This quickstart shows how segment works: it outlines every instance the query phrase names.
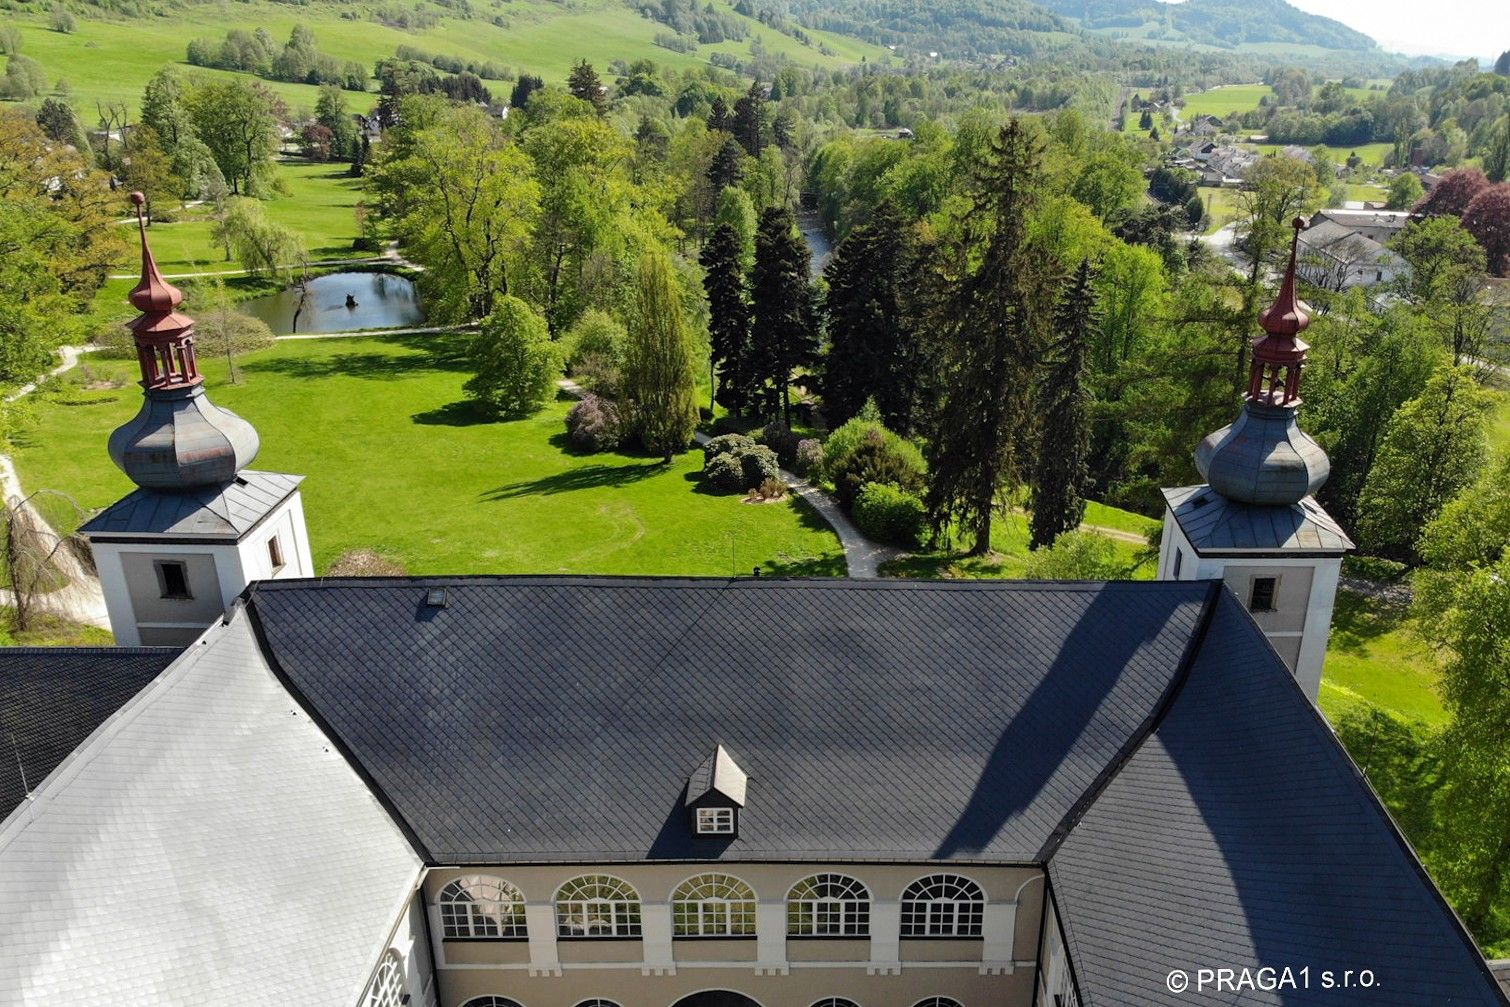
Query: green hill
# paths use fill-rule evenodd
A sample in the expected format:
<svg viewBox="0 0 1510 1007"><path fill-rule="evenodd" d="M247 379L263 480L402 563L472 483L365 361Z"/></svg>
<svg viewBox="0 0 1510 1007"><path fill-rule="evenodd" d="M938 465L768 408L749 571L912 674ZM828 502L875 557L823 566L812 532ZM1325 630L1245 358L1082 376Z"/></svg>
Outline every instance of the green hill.
<svg viewBox="0 0 1510 1007"><path fill-rule="evenodd" d="M1044 6L1092 31L1141 41L1191 44L1232 50L1281 51L1285 49L1366 51L1377 47L1372 38L1335 20L1301 11L1284 0L1189 0L1179 3L1166 3L1159 0L1041 0Z"/></svg>

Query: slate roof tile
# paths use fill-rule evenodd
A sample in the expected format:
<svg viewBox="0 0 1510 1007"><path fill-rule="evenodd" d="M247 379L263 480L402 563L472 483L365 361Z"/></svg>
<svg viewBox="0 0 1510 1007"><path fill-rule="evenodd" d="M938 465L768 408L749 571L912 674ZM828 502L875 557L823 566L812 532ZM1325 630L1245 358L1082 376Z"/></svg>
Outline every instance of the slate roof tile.
<svg viewBox="0 0 1510 1007"><path fill-rule="evenodd" d="M172 492L139 488L91 519L80 530L87 535L103 536L110 535L155 534L237 539L251 529L297 488L304 477L279 473L244 470L229 484Z"/></svg>

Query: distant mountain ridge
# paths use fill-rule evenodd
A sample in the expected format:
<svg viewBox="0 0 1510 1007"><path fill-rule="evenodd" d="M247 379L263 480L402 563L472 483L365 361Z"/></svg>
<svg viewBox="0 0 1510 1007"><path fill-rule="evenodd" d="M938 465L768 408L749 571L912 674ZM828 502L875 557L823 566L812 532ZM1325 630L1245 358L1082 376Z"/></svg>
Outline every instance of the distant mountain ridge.
<svg viewBox="0 0 1510 1007"><path fill-rule="evenodd" d="M1157 0L1039 0L1042 6L1091 30L1119 30L1140 33L1139 37L1155 41L1184 41L1228 48L1251 43L1274 43L1290 45L1311 45L1340 50L1369 50L1378 47L1373 38L1333 19L1304 12L1284 0L1187 0L1181 3L1168 3Z"/></svg>

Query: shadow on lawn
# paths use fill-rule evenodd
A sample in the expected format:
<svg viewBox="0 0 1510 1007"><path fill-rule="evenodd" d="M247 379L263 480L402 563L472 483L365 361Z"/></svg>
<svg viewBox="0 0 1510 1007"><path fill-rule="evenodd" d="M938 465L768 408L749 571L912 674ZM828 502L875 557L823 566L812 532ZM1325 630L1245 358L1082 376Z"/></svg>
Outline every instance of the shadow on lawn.
<svg viewBox="0 0 1510 1007"><path fill-rule="evenodd" d="M461 427L498 422L497 418L489 415L477 406L476 401L464 399L449 403L441 407L411 415L413 422L423 425L439 425Z"/></svg>
<svg viewBox="0 0 1510 1007"><path fill-rule="evenodd" d="M241 364L243 370L255 373L268 373L303 379L314 379L334 377L352 377L390 380L408 377L418 373L450 369L428 354L397 355L380 353L346 352L327 355L278 355Z"/></svg>
<svg viewBox="0 0 1510 1007"><path fill-rule="evenodd" d="M667 471L666 467L658 460L621 465L595 464L567 470L537 479L508 484L483 493L482 500L492 502L536 495L548 495L585 490L625 486Z"/></svg>
<svg viewBox="0 0 1510 1007"><path fill-rule="evenodd" d="M1361 655L1367 652L1368 644L1376 639L1401 627L1408 615L1407 610L1397 606L1391 606L1381 600L1370 599L1357 592L1342 590L1337 593L1330 642L1332 648L1342 652Z"/></svg>

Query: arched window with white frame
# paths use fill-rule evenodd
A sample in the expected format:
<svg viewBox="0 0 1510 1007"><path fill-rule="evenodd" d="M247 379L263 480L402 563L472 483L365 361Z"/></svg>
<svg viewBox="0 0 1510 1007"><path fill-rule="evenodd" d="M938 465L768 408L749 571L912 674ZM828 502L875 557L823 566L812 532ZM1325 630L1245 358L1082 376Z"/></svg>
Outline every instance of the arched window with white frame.
<svg viewBox="0 0 1510 1007"><path fill-rule="evenodd" d="M384 955L379 964L362 1002L362 1007L402 1007L406 993L403 961L397 950L389 949Z"/></svg>
<svg viewBox="0 0 1510 1007"><path fill-rule="evenodd" d="M455 878L441 890L437 899L445 939L520 939L526 937L525 900L521 891L505 880L487 875L469 875Z"/></svg>
<svg viewBox="0 0 1510 1007"><path fill-rule="evenodd" d="M506 997L495 995L485 995L468 999L460 1007L523 1007L516 1001Z"/></svg>
<svg viewBox="0 0 1510 1007"><path fill-rule="evenodd" d="M869 936L870 893L862 883L850 876L834 873L822 873L801 880L789 891L787 903L789 936L846 937L865 937Z"/></svg>
<svg viewBox="0 0 1510 1007"><path fill-rule="evenodd" d="M620 879L605 875L589 875L575 878L565 883L556 894L556 906L559 937L620 938L638 938L641 934L641 900L634 888Z"/></svg>
<svg viewBox="0 0 1510 1007"><path fill-rule="evenodd" d="M602 998L592 998L587 1000L582 1001L575 1005L575 1007L620 1007L616 1002Z"/></svg>
<svg viewBox="0 0 1510 1007"><path fill-rule="evenodd" d="M810 1006L813 1007L860 1007L856 1002L845 998L837 997L827 997L817 1001Z"/></svg>
<svg viewBox="0 0 1510 1007"><path fill-rule="evenodd" d="M754 936L756 932L756 897L752 887L739 879L719 872L694 876L681 883L672 893L673 934L677 937L741 937Z"/></svg>
<svg viewBox="0 0 1510 1007"><path fill-rule="evenodd" d="M952 998L941 996L932 996L919 1001L912 1007L964 1007L959 1001Z"/></svg>
<svg viewBox="0 0 1510 1007"><path fill-rule="evenodd" d="M975 938L981 936L985 896L979 885L967 878L952 874L932 874L914 881L903 892L901 902L901 937L906 938L941 937L950 938Z"/></svg>

